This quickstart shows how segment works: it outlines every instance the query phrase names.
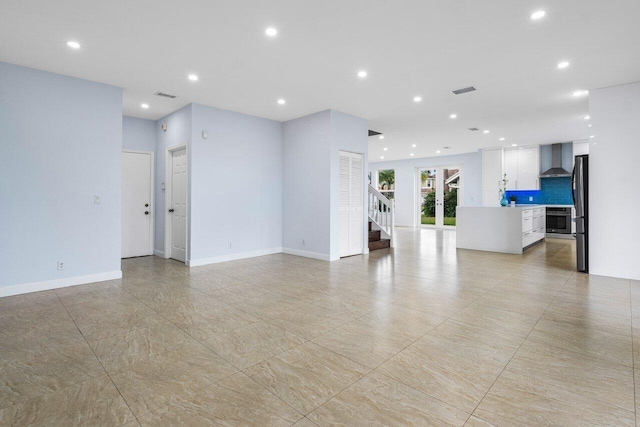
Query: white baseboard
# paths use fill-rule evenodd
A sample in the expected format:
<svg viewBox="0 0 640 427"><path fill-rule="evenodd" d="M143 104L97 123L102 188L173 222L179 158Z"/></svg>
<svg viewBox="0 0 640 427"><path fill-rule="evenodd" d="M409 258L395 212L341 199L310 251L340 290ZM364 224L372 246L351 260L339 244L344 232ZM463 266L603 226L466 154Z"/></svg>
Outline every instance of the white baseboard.
<svg viewBox="0 0 640 427"><path fill-rule="evenodd" d="M313 252L299 250L295 249L287 248L283 248L282 251L283 253L293 255L299 256L316 259L326 261L330 261L330 255Z"/></svg>
<svg viewBox="0 0 640 427"><path fill-rule="evenodd" d="M153 254L156 256L163 258L165 258L165 253L166 252L155 249L154 250Z"/></svg>
<svg viewBox="0 0 640 427"><path fill-rule="evenodd" d="M281 247L277 247L268 249L248 252L225 255L215 257L196 259L187 260L185 264L190 267L194 267L224 262L256 257L275 254L284 252Z"/></svg>
<svg viewBox="0 0 640 427"><path fill-rule="evenodd" d="M114 271L88 275L71 277L46 281L26 283L4 287L0 287L0 297L3 297L28 293L48 290L61 288L84 284L118 279L122 278L122 271L118 270L119 271Z"/></svg>

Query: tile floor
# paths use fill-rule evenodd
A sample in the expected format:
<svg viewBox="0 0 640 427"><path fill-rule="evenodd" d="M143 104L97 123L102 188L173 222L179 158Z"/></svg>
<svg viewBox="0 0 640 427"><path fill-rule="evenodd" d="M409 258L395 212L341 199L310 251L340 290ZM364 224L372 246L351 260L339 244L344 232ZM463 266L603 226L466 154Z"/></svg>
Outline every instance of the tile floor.
<svg viewBox="0 0 640 427"><path fill-rule="evenodd" d="M398 248L328 263L283 254L188 269L178 262L152 257L123 260L124 279L0 299L0 425L173 426L177 425L272 426L385 426L636 425L635 360L640 361L640 329L634 329L640 317L640 282L584 275L574 272L574 244L565 240L550 240L520 256L455 250L455 233L448 231L398 229Z"/></svg>

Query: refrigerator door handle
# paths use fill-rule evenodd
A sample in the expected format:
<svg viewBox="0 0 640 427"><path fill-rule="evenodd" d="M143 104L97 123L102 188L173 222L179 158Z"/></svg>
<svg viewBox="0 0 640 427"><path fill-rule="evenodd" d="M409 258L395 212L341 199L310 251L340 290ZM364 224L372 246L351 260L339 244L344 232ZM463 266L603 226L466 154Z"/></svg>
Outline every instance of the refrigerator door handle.
<svg viewBox="0 0 640 427"><path fill-rule="evenodd" d="M575 163L572 171L571 184L571 193L574 207L576 207L575 192Z"/></svg>

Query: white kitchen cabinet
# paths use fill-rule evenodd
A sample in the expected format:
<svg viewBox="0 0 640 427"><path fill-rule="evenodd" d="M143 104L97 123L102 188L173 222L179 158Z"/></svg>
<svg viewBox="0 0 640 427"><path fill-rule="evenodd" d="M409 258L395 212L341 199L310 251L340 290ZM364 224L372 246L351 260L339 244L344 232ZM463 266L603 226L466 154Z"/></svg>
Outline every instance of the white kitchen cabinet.
<svg viewBox="0 0 640 427"><path fill-rule="evenodd" d="M494 205L498 205L500 200L499 189L501 188L502 170L502 149L498 148L499 149L487 149L482 151L482 203L487 206Z"/></svg>
<svg viewBox="0 0 640 427"><path fill-rule="evenodd" d="M525 147L509 149L504 149L504 171L507 175L508 182L507 187L508 190L539 190L539 147Z"/></svg>
<svg viewBox="0 0 640 427"><path fill-rule="evenodd" d="M574 156L583 155L589 154L589 141L575 141L573 144L573 154Z"/></svg>
<svg viewBox="0 0 640 427"><path fill-rule="evenodd" d="M523 249L544 239L545 237L545 208L522 209L522 245Z"/></svg>

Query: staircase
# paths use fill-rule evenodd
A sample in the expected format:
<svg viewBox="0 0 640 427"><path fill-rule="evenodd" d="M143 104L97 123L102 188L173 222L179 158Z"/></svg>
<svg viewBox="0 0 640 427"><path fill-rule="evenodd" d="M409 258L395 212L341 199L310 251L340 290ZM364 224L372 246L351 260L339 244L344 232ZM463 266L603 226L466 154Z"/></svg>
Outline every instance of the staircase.
<svg viewBox="0 0 640 427"><path fill-rule="evenodd" d="M369 230L368 245L369 251L372 251L382 249L390 248L391 240L389 239L385 239L381 238L381 230L372 230L372 223L370 220L368 224Z"/></svg>
<svg viewBox="0 0 640 427"><path fill-rule="evenodd" d="M394 247L394 207L393 202L388 199L369 184L368 193L368 217L369 219L368 228L369 233L368 244L369 251Z"/></svg>

